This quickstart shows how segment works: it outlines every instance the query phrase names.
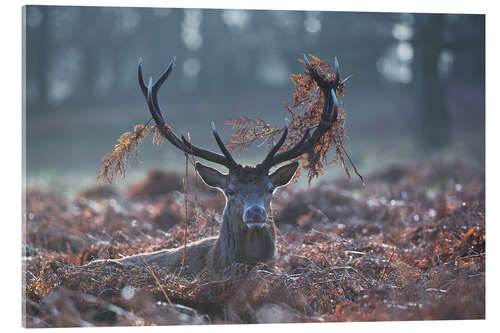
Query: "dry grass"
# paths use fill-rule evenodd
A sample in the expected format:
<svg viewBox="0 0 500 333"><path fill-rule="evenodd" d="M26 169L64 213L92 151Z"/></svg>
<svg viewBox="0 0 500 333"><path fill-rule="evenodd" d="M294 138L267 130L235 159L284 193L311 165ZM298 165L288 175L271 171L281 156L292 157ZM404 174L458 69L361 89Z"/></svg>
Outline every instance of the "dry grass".
<svg viewBox="0 0 500 333"><path fill-rule="evenodd" d="M450 319L479 319L485 316L485 236L484 171L458 162L425 162L412 167L397 166L367 177L367 187L345 182L326 182L303 191L290 188L278 192L274 202L278 227L279 260L269 265L250 268L235 266L217 282L201 276L193 280L184 280L155 266L125 270L120 267L80 266L94 259L115 257L183 245L183 194L176 184L164 193L148 193L152 188L147 181L130 189L131 193L116 193L107 189L102 193L95 189L85 191L73 201L35 190L27 190L27 242L24 246L23 266L26 325L30 327L105 325L148 325L226 323L352 321ZM189 241L217 234L224 201L219 194L199 188L197 211L194 207L194 191L189 191Z"/></svg>

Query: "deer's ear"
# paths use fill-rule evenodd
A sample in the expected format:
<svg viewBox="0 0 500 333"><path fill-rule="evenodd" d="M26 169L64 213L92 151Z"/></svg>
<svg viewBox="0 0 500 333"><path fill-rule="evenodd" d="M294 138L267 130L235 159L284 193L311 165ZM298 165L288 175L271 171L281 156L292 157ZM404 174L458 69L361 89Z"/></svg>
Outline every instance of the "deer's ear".
<svg viewBox="0 0 500 333"><path fill-rule="evenodd" d="M197 161L195 168L202 179L208 186L212 187L223 188L227 182L227 176L212 168L204 165L198 162Z"/></svg>
<svg viewBox="0 0 500 333"><path fill-rule="evenodd" d="M288 164L279 168L275 171L269 176L271 180L271 181L275 187L279 187L288 184L294 175L298 167L298 162L294 162L289 164Z"/></svg>

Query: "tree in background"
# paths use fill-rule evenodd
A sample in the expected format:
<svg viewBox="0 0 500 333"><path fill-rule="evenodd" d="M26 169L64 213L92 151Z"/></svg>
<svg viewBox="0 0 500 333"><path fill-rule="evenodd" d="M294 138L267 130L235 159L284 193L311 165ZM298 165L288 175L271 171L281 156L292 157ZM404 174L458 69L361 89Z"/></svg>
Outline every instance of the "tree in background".
<svg viewBox="0 0 500 333"><path fill-rule="evenodd" d="M415 32L413 41L414 55L413 80L412 85L416 91L417 117L418 122L416 128L417 142L420 142L424 149L437 149L448 144L450 139L450 113L447 98L446 81L441 76L439 72L439 65L440 57L443 51L445 23L445 16L440 14L429 15L415 15Z"/></svg>

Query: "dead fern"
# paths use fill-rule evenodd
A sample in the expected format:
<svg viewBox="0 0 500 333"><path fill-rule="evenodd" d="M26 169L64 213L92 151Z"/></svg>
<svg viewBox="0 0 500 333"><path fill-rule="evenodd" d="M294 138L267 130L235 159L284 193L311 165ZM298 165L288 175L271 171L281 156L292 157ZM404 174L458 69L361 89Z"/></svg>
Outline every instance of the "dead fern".
<svg viewBox="0 0 500 333"><path fill-rule="evenodd" d="M138 147L147 136L152 132L153 134L153 144L157 145L161 145L163 138L157 126L145 124L147 125L135 125L132 132L125 132L119 137L112 151L106 154L101 161L98 176L98 182L102 184L106 182L112 183L115 178L119 175L123 178L126 176L128 161L132 152L135 151L137 157L138 152Z"/></svg>
<svg viewBox="0 0 500 333"><path fill-rule="evenodd" d="M226 121L226 123L232 125L234 133L230 138L228 143L227 148L231 150L238 149L243 150L248 148L259 139L263 138L265 139L263 143L267 142L270 146L274 145L274 140L275 136L280 134L283 130L282 128L278 129L274 128L259 117L256 120L246 117L238 118L234 120L230 119Z"/></svg>
<svg viewBox="0 0 500 333"><path fill-rule="evenodd" d="M294 85L292 107L283 102L290 116L288 140L279 151L287 150L299 141L308 129L314 129L319 125L324 103L324 94L313 79L314 71L328 81L332 82L335 78L335 73L330 73L331 67L310 53L309 67L313 70L306 68L303 74L292 74L290 78ZM357 170L344 147L345 132L344 128L345 120L345 114L341 105L338 111L338 117L336 122L329 131L325 133L310 152L297 158L302 169L308 171L308 182L322 174L325 167L340 160L350 181L351 177L346 161L346 157L364 185L364 180ZM230 120L225 123L232 125L234 133L229 140L228 148L233 149L237 148L244 149L256 142L266 143L272 146L277 138L282 132L283 128L276 128L259 118L256 120L246 117ZM342 81L337 92L337 96L344 96L344 86ZM333 147L333 153L328 160L328 153ZM305 63L300 58L298 62Z"/></svg>

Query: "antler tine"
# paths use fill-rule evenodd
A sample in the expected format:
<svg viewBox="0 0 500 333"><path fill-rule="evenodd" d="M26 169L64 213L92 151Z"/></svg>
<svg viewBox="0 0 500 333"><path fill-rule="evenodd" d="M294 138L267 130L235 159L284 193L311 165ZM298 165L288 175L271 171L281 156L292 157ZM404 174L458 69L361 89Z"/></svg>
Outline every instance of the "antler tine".
<svg viewBox="0 0 500 333"><path fill-rule="evenodd" d="M164 71L152 86L152 99L156 110L160 110L160 109L157 97L157 92L168 77L172 71L175 66L176 57L174 56L170 63ZM144 83L143 79L142 68L142 57L140 57L138 64L138 78L140 87L145 97L147 98L147 90Z"/></svg>
<svg viewBox="0 0 500 333"><path fill-rule="evenodd" d="M304 62L305 60L306 65L310 66L310 64L309 60L306 55L307 54L303 54Z"/></svg>
<svg viewBox="0 0 500 333"><path fill-rule="evenodd" d="M287 137L288 131L288 121L285 117L285 126L282 135L278 141L269 152L262 163L260 165L268 169L273 166L271 164L273 158L284 143Z"/></svg>
<svg viewBox="0 0 500 333"><path fill-rule="evenodd" d="M171 73L175 63L175 57L174 57L165 71L160 76L153 85L152 77L149 79L147 87L144 82L142 72L142 58L139 59L138 68L138 76L140 88L146 99L149 110L158 128L164 137L173 145L187 154L191 154L209 161L225 166L229 169L235 168L238 164L233 159L228 157L226 153L230 155L227 149L222 150L225 155L223 155L194 146L183 137L181 141L166 124L157 101L157 93L161 86ZM218 136L216 138L220 147L222 142Z"/></svg>
<svg viewBox="0 0 500 333"><path fill-rule="evenodd" d="M234 160L231 154L225 146L218 133L216 129L214 121L211 122L212 132L214 137L221 151L227 159L230 164L234 167L238 166L238 165Z"/></svg>
<svg viewBox="0 0 500 333"><path fill-rule="evenodd" d="M183 143L185 147L183 150L189 154L192 154L196 156L200 157L212 162L226 166L229 169L231 169L238 166L238 164L234 165L232 163L228 163L226 157L216 153L195 146L182 135L181 138ZM214 154L215 159L208 158L207 155L212 155L210 154Z"/></svg>
<svg viewBox="0 0 500 333"><path fill-rule="evenodd" d="M152 117L163 135L168 141L179 149L185 151L185 145L165 126L166 124L162 115L154 106L153 97L153 89L152 78L149 79L147 90L147 101L148 107L152 116Z"/></svg>
<svg viewBox="0 0 500 333"><path fill-rule="evenodd" d="M175 66L176 56L174 56L164 72L160 74L160 76L155 83L153 87L153 89L155 90L155 94L157 90L158 91L161 86L166 80L172 71Z"/></svg>
<svg viewBox="0 0 500 333"><path fill-rule="evenodd" d="M340 68L338 59L335 55L334 60L334 68L336 79L337 81L340 75Z"/></svg>
<svg viewBox="0 0 500 333"><path fill-rule="evenodd" d="M307 129L300 141L293 146L293 147L286 151L279 153L275 154L270 161L266 164L267 169L269 169L276 165L286 161L291 160L298 157L308 151L308 144L311 144L308 140L310 137L309 132L310 134L310 129Z"/></svg>
<svg viewBox="0 0 500 333"><path fill-rule="evenodd" d="M144 96L147 100L148 91L147 87L144 82L143 78L142 69L142 57L139 57L138 66L138 79L140 88L143 93Z"/></svg>
<svg viewBox="0 0 500 333"><path fill-rule="evenodd" d="M153 89L152 77L150 77L147 88L146 93L146 98L149 109L152 116L155 122L158 126L164 127L165 123L164 119L162 115L159 111L159 109L155 108L154 104Z"/></svg>
<svg viewBox="0 0 500 333"><path fill-rule="evenodd" d="M331 93L334 105L333 106L333 122L336 122L338 117L339 102L338 101L335 90L333 89L332 88Z"/></svg>

